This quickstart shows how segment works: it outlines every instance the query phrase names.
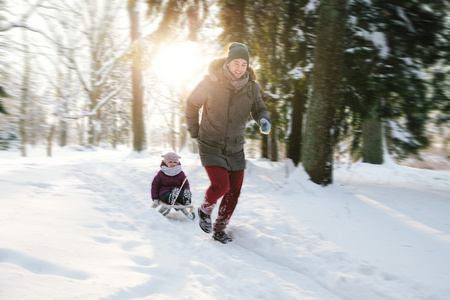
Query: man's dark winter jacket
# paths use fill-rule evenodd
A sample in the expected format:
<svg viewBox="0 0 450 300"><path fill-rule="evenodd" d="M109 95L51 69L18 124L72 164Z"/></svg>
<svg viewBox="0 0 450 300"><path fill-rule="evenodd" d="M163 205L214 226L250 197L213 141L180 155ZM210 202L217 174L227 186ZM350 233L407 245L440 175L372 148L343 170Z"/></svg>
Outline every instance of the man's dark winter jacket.
<svg viewBox="0 0 450 300"><path fill-rule="evenodd" d="M185 173L182 171L174 176L169 176L165 174L161 169L154 178L152 182L152 186L151 191L152 199L161 199L161 195L166 192L170 192L174 188L180 188L183 182L186 177ZM184 184L182 190L190 189L189 183L187 179ZM162 160L161 166L166 166Z"/></svg>
<svg viewBox="0 0 450 300"><path fill-rule="evenodd" d="M250 115L259 124L260 119L264 118L270 121L268 111L262 99L260 87L256 81L256 77L253 69L248 66L249 82L244 87L237 91L229 84L223 74L222 69L226 59L222 58L213 61L210 65L208 74L195 88L187 101L186 115L188 130L192 138L198 138L201 161L203 166L218 166L233 171L245 169L245 159L243 147L245 142L244 135L246 124ZM202 106L203 108L200 125L199 122L199 110Z"/></svg>

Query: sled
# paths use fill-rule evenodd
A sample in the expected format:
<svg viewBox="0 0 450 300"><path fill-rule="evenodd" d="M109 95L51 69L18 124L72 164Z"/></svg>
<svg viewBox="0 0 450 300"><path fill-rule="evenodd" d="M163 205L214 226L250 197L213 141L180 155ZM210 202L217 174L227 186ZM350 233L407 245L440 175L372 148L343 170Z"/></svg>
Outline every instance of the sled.
<svg viewBox="0 0 450 300"><path fill-rule="evenodd" d="M188 219L193 220L194 220L196 216L194 212L195 208L193 204L187 205L176 204L172 205L168 204L164 202L160 201L159 205L153 204L152 208L155 208L160 207L158 211L164 216L166 216L170 212L172 208L176 210L177 211L181 211Z"/></svg>
<svg viewBox="0 0 450 300"><path fill-rule="evenodd" d="M152 208L156 208L156 207L160 206L159 211L163 216L167 216L167 215L171 210L172 208L176 210L177 211L181 211L188 219L193 220L194 220L196 216L194 212L194 211L193 198L191 204L187 205L175 204L169 204L164 202L160 200L158 206L155 202L152 206ZM177 199L180 192L181 192L184 185L187 179L187 175L186 177L183 181L177 193L173 199Z"/></svg>

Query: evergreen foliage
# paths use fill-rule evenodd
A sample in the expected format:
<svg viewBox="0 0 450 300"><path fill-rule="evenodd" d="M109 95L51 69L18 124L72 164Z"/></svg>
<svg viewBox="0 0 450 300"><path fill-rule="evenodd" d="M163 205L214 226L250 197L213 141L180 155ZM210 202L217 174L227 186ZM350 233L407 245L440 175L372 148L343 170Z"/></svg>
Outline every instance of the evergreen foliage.
<svg viewBox="0 0 450 300"><path fill-rule="evenodd" d="M320 136L313 152L320 153L320 147L330 149L347 144L353 158L376 164L383 163L384 145L399 159L430 145L425 128L433 120L439 126L448 126L450 119L450 42L450 4L445 0L414 0L406 1L358 0L350 1L344 40L342 73L329 77L327 85L339 84L336 96L328 101L329 107L320 106L323 97L314 96L312 73L320 73L315 46L320 31L317 25L319 4L326 5L329 1L299 0L219 0L211 2L204 0L176 1L144 0L148 7L146 19L154 24L152 31L141 37L139 27L134 32L134 42L125 56L128 44L122 40L116 22L117 12L126 13L126 4L138 4L136 0L99 2L92 1L40 0L28 4L28 9L12 14L13 1L1 1L2 13L0 51L0 86L13 96L7 98L0 94L1 142L4 150L10 141L19 140L23 145L51 139L54 131L61 146L67 145L67 139L84 143L85 120L90 118L90 142L130 143L130 136L142 135L135 149L145 150L143 117L139 113L132 117L133 111L145 109L143 101L133 110L131 98L143 96L142 85L137 80L134 97L127 73L132 62L137 75L147 67L155 52L175 40L200 41L207 17L218 10L216 19L222 31L218 37L218 47L225 49L230 42L246 43L251 55L250 65L257 71L264 98L272 118L271 136L261 136L258 126L252 122L246 127L249 138L262 140L262 156L274 160L280 159L280 143L287 143L286 156L296 164L309 164L301 159L307 140ZM50 64L55 74L39 74L45 46L52 49ZM316 182L326 184L332 182L332 171L329 164L324 168L323 162L332 163L328 151L319 169L328 173ZM28 49L17 38L18 28L30 32ZM10 65L13 52L16 59L25 57L24 52L33 53L25 70L24 59L18 64ZM30 18L41 18L46 25L38 28L30 26ZM332 47L336 47L338 31L326 39ZM307 130L311 133L305 136L305 121L321 120ZM46 90L34 87L34 80L45 81ZM44 48L33 41L37 35L46 41ZM80 139L71 138L76 124ZM182 114L182 103L172 114ZM140 121L139 130L132 131L132 125ZM185 95L176 95L181 102ZM100 17L98 7L105 15ZM325 18L332 21L332 14ZM183 144L182 132L178 133Z"/></svg>
<svg viewBox="0 0 450 300"><path fill-rule="evenodd" d="M396 152L399 158L409 153L414 153L419 149L428 146L428 140L425 134L425 127L430 110L435 106L427 93L428 87L424 72L441 58L445 47L443 35L446 10L445 1L392 1L388 3L384 1L356 1L351 3L349 24L346 39L344 81L335 132L343 136L347 134L353 137L352 152L358 152L364 143L358 131L363 130L361 124L368 119L378 123L387 120L395 121L386 124L396 124L397 128L387 128L390 150ZM364 135L368 144L373 145L373 141L367 140L373 138L382 142L382 138L374 135ZM357 131L353 136L349 130ZM402 130L401 136L398 130Z"/></svg>

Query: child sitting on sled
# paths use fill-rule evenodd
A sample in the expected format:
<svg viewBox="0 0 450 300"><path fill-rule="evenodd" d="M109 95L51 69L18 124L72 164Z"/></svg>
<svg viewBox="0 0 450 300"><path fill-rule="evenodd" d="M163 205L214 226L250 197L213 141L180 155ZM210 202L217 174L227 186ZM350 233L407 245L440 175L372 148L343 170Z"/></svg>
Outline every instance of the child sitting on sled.
<svg viewBox="0 0 450 300"><path fill-rule="evenodd" d="M173 205L177 204L185 206L191 205L191 201L192 195L190 189L189 183L179 161L180 157L176 152L169 152L163 155L162 154L163 159L160 165L161 169L154 178L152 182L151 195L154 203L153 208L160 204ZM171 208L164 205L160 210L160 211L164 216L168 214ZM185 207L180 209L186 216L188 212Z"/></svg>

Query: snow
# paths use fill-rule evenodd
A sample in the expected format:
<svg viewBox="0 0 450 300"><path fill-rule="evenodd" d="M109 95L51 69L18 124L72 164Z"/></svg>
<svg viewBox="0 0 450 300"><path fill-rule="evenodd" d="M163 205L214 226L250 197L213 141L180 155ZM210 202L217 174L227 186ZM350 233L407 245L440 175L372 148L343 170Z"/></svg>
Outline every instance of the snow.
<svg viewBox="0 0 450 300"><path fill-rule="evenodd" d="M397 11L398 15L405 23L405 24L409 31L414 32L416 31L411 21L407 16L405 12L402 7L397 7Z"/></svg>
<svg viewBox="0 0 450 300"><path fill-rule="evenodd" d="M320 4L320 1L318 0L309 0L307 4L304 9L305 13L310 13L316 11L317 11L318 8Z"/></svg>
<svg viewBox="0 0 450 300"><path fill-rule="evenodd" d="M310 72L313 67L313 64L309 64L305 67L297 66L287 73L294 79L300 79L305 77L304 71L305 72Z"/></svg>
<svg viewBox="0 0 450 300"><path fill-rule="evenodd" d="M392 129L392 134L393 138L397 139L407 144L420 145L420 143L414 139L414 138L408 131L403 128L405 128L406 120L402 119L398 121L396 120L391 120L389 121L389 125Z"/></svg>
<svg viewBox="0 0 450 300"><path fill-rule="evenodd" d="M374 31L371 33L372 37L372 41L376 48L377 47L380 51L380 55L382 58L386 58L389 54L390 50L388 46L387 40L385 34L382 32L376 31Z"/></svg>
<svg viewBox="0 0 450 300"><path fill-rule="evenodd" d="M273 163L263 160L249 160L240 201L227 231L235 241L225 245L213 241L209 235L201 231L196 220L191 222L180 212L172 212L165 218L150 206L150 183L159 168L160 153L140 156L125 148L118 150L75 151L68 148L55 148L54 158L45 157L45 148L29 149L29 157L23 158L16 152L0 151L0 241L0 299L244 299L447 300L450 296L450 172L418 169L396 165L391 160L382 166L359 163L335 165L335 183L324 188L310 182L302 167L296 168L288 162ZM197 207L209 182L196 154L181 153L183 168L188 175Z"/></svg>

